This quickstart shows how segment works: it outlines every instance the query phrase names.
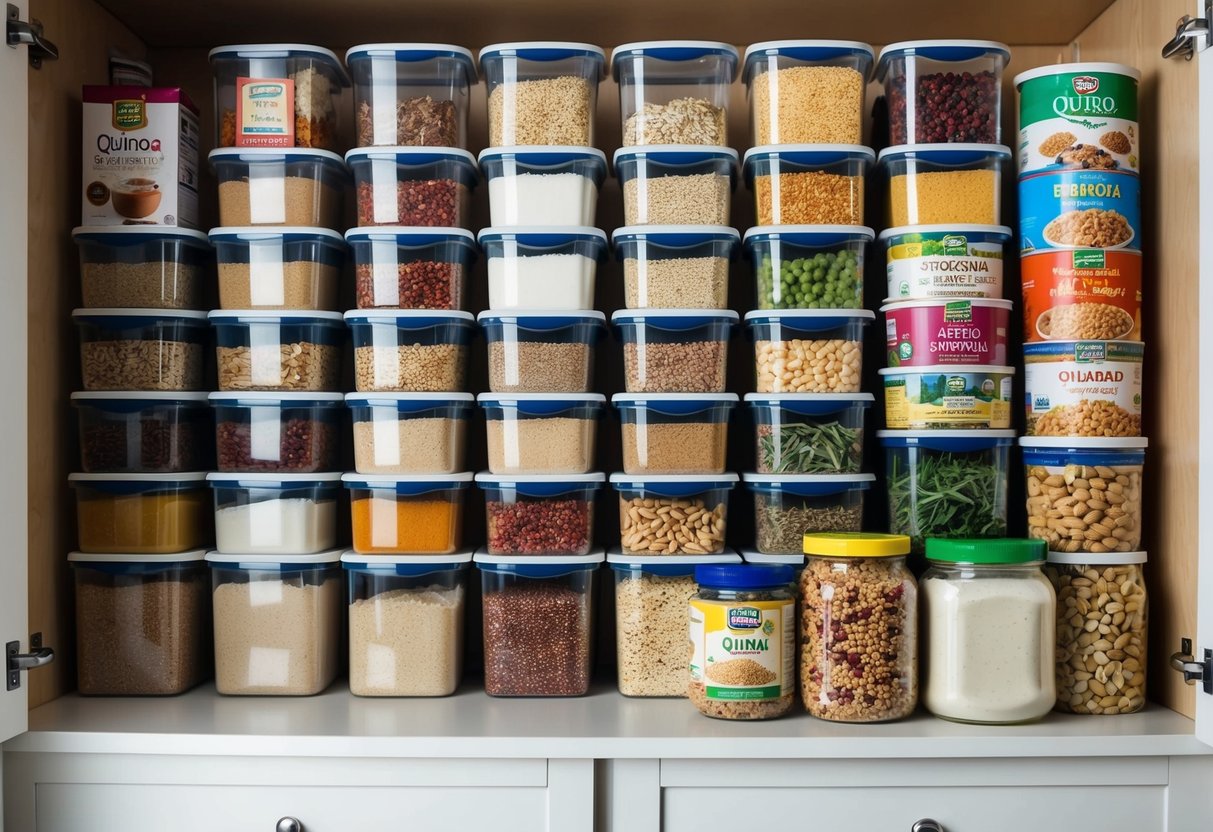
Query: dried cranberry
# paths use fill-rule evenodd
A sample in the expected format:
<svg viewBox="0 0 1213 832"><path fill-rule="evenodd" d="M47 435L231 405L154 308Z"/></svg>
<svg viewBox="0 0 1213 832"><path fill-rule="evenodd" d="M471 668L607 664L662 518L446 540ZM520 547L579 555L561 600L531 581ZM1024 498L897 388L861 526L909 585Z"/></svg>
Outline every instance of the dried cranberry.
<svg viewBox="0 0 1213 832"><path fill-rule="evenodd" d="M969 143L997 143L999 123L997 79L993 71L974 73L937 73L918 76L914 100L914 125L907 124L907 97L905 76L896 77L887 90L891 144L964 142Z"/></svg>

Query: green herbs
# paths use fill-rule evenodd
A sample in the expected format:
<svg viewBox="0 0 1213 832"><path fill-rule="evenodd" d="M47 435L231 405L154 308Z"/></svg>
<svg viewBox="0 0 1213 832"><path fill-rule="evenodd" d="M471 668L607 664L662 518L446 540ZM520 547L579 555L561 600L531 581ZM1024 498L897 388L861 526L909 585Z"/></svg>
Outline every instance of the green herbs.
<svg viewBox="0 0 1213 832"><path fill-rule="evenodd" d="M1000 537L1006 533L1006 481L998 466L981 454L921 451L911 465L904 453L895 453L892 457L887 483L890 505L890 529L892 533L910 535L915 552L922 552L925 537L967 538L974 537Z"/></svg>
<svg viewBox="0 0 1213 832"><path fill-rule="evenodd" d="M820 252L811 257L778 261L779 273L776 278L771 256L764 256L756 267L759 309L858 308L863 307L862 273L856 253L848 248L842 248L836 251Z"/></svg>
<svg viewBox="0 0 1213 832"><path fill-rule="evenodd" d="M861 429L846 427L836 421L823 423L785 423L781 425L759 425L758 430L757 469L759 473L783 474L788 473L816 474L855 473L860 471L862 460L863 434Z"/></svg>
<svg viewBox="0 0 1213 832"><path fill-rule="evenodd" d="M857 532L862 530L862 502L850 506L841 504L820 506L798 505L780 505L781 497L770 498L763 495L756 495L756 545L760 552L770 554L797 554L803 551L803 535L822 532Z"/></svg>

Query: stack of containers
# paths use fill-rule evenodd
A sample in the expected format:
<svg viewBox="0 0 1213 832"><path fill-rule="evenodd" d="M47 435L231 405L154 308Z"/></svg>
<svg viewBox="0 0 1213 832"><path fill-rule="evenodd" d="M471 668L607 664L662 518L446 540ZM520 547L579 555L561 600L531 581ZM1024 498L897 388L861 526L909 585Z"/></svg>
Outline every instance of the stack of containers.
<svg viewBox="0 0 1213 832"><path fill-rule="evenodd" d="M1014 79L1019 92L1019 190L1027 434L1021 441L1026 472L1029 535L1047 541L1050 576L1058 593L1057 710L1085 714L1132 713L1144 707L1147 627L1142 540L1142 479L1147 441L1141 434L1144 341L1141 327L1142 275L1137 70L1120 64L1088 63L1045 66L1021 74ZM1094 640L1074 617L1081 609L1084 618L1109 618Z"/></svg>
<svg viewBox="0 0 1213 832"><path fill-rule="evenodd" d="M878 434L885 452L890 532L910 536L914 554L921 556L926 537L1000 537L1006 534L1006 499L1011 426L1012 379L1008 343L1011 302L1003 299L1003 247L1012 233L1001 224L1002 176L1011 151L1001 144L1001 76L1010 56L1007 46L989 41L936 40L896 43L882 50L876 71L888 104L890 144L877 158L888 185L887 229L879 236L887 266L887 293L884 305L887 367L881 370L887 430Z"/></svg>

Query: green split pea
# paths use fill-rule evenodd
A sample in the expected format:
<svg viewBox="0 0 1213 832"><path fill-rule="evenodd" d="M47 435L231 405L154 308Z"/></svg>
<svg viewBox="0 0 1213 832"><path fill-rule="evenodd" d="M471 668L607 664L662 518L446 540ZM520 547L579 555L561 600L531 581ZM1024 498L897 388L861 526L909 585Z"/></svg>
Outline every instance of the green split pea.
<svg viewBox="0 0 1213 832"><path fill-rule="evenodd" d="M806 309L863 308L862 278L856 253L846 248L835 251L819 252L810 257L779 261L779 275L776 281L770 255L764 256L757 266L757 276L759 309Z"/></svg>

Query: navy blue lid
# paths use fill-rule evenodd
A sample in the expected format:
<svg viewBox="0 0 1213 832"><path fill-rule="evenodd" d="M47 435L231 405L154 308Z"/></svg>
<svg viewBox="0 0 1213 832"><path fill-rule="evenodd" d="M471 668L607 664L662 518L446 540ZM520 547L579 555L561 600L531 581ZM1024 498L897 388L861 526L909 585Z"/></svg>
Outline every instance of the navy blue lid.
<svg viewBox="0 0 1213 832"><path fill-rule="evenodd" d="M791 584L796 576L791 565L776 565L742 564L740 565L698 565L695 570L695 580L701 587L715 589L725 589L751 590L780 588Z"/></svg>

